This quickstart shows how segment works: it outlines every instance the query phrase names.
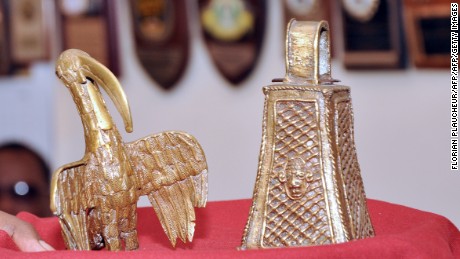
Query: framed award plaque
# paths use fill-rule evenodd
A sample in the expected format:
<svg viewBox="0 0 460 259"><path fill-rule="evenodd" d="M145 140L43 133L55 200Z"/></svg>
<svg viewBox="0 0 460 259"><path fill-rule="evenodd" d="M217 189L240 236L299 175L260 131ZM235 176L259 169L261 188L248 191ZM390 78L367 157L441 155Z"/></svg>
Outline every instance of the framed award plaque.
<svg viewBox="0 0 460 259"><path fill-rule="evenodd" d="M202 32L210 56L218 70L229 82L236 86L242 81L247 78L256 65L262 44L265 24L266 8L266 1L262 0L198 0L200 12L200 17Z"/></svg>
<svg viewBox="0 0 460 259"><path fill-rule="evenodd" d="M453 1L441 0L406 0L404 8L405 12L405 22L411 59L415 66L420 67L442 67L446 68L450 66L450 2Z"/></svg>
<svg viewBox="0 0 460 259"><path fill-rule="evenodd" d="M136 53L141 64L152 79L162 88L166 90L172 89L181 77L187 65L189 53L189 36L185 0L130 0L131 5L136 47Z"/></svg>
<svg viewBox="0 0 460 259"><path fill-rule="evenodd" d="M63 49L75 48L80 49L86 52L106 66L116 75L120 74L118 47L118 41L116 33L115 1L103 0L57 0L57 7L61 23L63 45Z"/></svg>
<svg viewBox="0 0 460 259"><path fill-rule="evenodd" d="M330 15L329 12L329 0L283 0L284 11L286 24L293 18L300 21L303 20L310 20L314 21L329 20Z"/></svg>
<svg viewBox="0 0 460 259"><path fill-rule="evenodd" d="M344 44L344 64L346 68L404 68L406 63L404 52L405 52L402 35L401 8L401 4L399 0L341 0L341 6L340 8L342 16Z"/></svg>
<svg viewBox="0 0 460 259"><path fill-rule="evenodd" d="M42 0L8 0L7 5L9 16L9 26L11 62L17 65L26 65L34 61L48 59L49 57L49 40L46 21L46 13L49 9L46 5L50 1Z"/></svg>
<svg viewBox="0 0 460 259"><path fill-rule="evenodd" d="M3 0L0 0L0 75L4 75L8 74L10 67L9 53L8 49L7 26L7 15L5 6Z"/></svg>
<svg viewBox="0 0 460 259"><path fill-rule="evenodd" d="M284 20L284 28L286 28L288 24L291 19L295 19L299 21L319 21L323 20L328 21L331 25L331 14L332 6L331 0L283 0ZM331 45L331 54L334 54L334 49ZM333 41L331 38L331 43L333 46Z"/></svg>

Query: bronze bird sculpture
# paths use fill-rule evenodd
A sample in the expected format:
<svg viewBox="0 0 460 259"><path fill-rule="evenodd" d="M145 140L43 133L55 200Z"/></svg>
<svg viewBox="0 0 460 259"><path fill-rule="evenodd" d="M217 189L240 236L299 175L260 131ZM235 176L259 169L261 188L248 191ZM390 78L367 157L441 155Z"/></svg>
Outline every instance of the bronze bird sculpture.
<svg viewBox="0 0 460 259"><path fill-rule="evenodd" d="M106 246L108 250L133 250L139 247L136 229L137 219L136 211L138 198L143 195L147 195L173 247L179 237L183 242L192 241L195 227L195 216L194 207L204 207L207 199L207 164L203 150L194 137L182 132L164 132L146 137L130 143L124 143L108 111L99 88L103 88L115 104L123 119L127 133L132 131L132 119L126 96L115 76L105 67L83 51L72 49L62 53L56 62L56 73L58 77L70 91L79 112L84 129L86 148L84 157L79 161L62 166L53 174L51 190L51 209L59 218L64 239L69 249L80 250L100 249Z"/></svg>

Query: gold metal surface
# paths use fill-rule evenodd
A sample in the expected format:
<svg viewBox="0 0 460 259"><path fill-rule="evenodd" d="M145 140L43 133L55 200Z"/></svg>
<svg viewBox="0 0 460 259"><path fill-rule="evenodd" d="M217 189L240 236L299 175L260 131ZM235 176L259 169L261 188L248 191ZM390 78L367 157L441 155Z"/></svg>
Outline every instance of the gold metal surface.
<svg viewBox="0 0 460 259"><path fill-rule="evenodd" d="M354 143L353 115L349 87L334 85L331 77L329 43L329 31L327 22L299 22L292 19L288 26L286 44L286 75L282 83L264 87L265 100L262 144L252 206L242 240L242 249L317 245L337 243L373 236L374 234L367 209L366 200Z"/></svg>
<svg viewBox="0 0 460 259"><path fill-rule="evenodd" d="M147 195L161 223L164 230L173 246L178 238L185 242L192 241L195 225L194 207L204 207L207 199L207 164L203 150L194 137L182 132L164 132L146 137L130 143L124 143L108 111L98 86L103 88L114 102L124 121L125 127L128 132L132 131L132 121L127 99L116 77L106 68L83 51L72 49L62 53L56 64L56 74L70 91L79 111L84 129L86 148L85 154L82 160L65 165L55 172L52 179L51 194L51 209L59 218L65 242L69 249L80 250L99 249L105 246L110 250L133 250L139 248L136 229L137 219L136 209L138 198L143 195Z"/></svg>

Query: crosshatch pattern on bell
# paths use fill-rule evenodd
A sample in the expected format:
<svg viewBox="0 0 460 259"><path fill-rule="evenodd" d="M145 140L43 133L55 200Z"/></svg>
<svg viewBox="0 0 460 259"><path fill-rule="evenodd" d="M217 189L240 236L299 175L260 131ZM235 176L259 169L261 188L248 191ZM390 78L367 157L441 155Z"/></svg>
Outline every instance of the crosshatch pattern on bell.
<svg viewBox="0 0 460 259"><path fill-rule="evenodd" d="M358 239L375 235L369 217L367 209L360 204L366 204L366 198L355 146L354 141L354 135L353 118L352 105L349 98L347 98L336 103L335 120L337 123L337 133L338 161L344 184L344 188L347 208L349 212L349 216L351 225L350 230L353 237Z"/></svg>
<svg viewBox="0 0 460 259"><path fill-rule="evenodd" d="M272 172L269 180L266 225L263 242L266 247L300 246L331 243L331 234L327 216L327 211L322 181L320 159L319 154L320 144L316 102L310 101L277 101L275 107L276 117L274 163ZM310 173L310 178L303 176L300 183L294 183L295 179L287 179L283 183L280 174L291 174L295 172L285 172L287 162L297 158L304 162L306 171ZM303 193L296 192L298 198L292 199L289 193L298 189L300 184L305 185ZM293 178L297 177L287 175L286 178Z"/></svg>

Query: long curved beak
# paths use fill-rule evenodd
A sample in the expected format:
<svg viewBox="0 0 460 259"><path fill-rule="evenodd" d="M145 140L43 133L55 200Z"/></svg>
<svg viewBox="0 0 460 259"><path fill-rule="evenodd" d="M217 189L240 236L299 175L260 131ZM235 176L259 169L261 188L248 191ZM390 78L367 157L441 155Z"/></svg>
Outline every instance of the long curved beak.
<svg viewBox="0 0 460 259"><path fill-rule="evenodd" d="M121 115L124 122L125 128L127 132L132 132L133 129L132 120L130 109L127 98L118 80L112 72L98 61L88 55L79 55L78 58L82 67L83 68L81 72L86 76L96 81L98 85L102 87L107 93L111 99L114 103L118 111Z"/></svg>

